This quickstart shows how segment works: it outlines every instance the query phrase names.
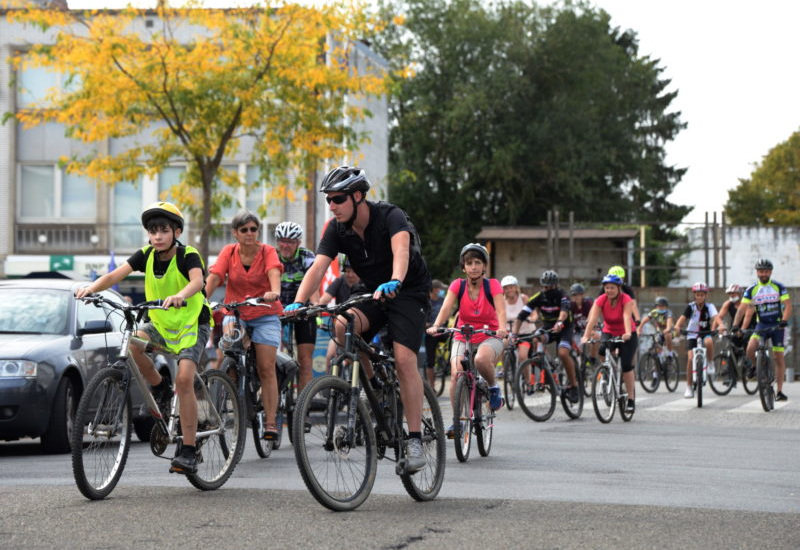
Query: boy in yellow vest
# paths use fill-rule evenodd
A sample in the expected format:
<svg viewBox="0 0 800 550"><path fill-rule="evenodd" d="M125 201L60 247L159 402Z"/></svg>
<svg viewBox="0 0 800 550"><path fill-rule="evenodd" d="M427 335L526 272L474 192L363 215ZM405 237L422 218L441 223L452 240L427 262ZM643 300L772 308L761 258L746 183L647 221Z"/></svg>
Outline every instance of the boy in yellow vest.
<svg viewBox="0 0 800 550"><path fill-rule="evenodd" d="M196 439L198 414L194 385L195 372L210 332L210 312L204 293L204 264L198 252L194 247L181 245L177 240L183 231L184 219L179 209L169 202L156 202L145 209L141 217L143 226L148 232L149 244L132 255L125 263L76 292L76 299L104 290L120 282L134 271L145 272L145 292L147 300L163 300L164 310L150 310L150 322L138 328L137 337L151 341L166 348L178 357L178 371L176 379L176 391L179 397L180 407L179 411L183 440L178 452L171 463L170 472L187 474L197 472ZM130 346L131 354L144 377L153 387L153 394L162 411L169 402L171 393L168 380L163 379L144 350L137 346Z"/></svg>

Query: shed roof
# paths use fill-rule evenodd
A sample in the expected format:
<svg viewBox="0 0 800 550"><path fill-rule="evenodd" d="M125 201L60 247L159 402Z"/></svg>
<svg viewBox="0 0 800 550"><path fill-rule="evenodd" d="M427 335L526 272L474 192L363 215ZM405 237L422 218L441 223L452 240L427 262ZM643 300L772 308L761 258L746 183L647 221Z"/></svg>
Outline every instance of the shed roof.
<svg viewBox="0 0 800 550"><path fill-rule="evenodd" d="M548 229L544 227L520 226L484 226L476 238L480 240L544 240L548 238ZM573 239L628 239L636 237L639 233L639 229L619 229L575 228L571 231ZM559 233L559 239L567 239L571 236L568 228L560 228ZM551 237L554 235L551 229Z"/></svg>

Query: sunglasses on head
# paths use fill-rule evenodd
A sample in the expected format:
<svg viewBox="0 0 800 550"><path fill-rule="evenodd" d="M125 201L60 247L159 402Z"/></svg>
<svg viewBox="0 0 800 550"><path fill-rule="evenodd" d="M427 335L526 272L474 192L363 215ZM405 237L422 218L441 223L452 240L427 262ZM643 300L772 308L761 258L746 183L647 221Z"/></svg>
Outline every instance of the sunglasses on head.
<svg viewBox="0 0 800 550"><path fill-rule="evenodd" d="M329 204L334 203L338 205L340 205L344 203L348 199L349 195L345 194L344 195L330 196L326 196L325 200Z"/></svg>
<svg viewBox="0 0 800 550"><path fill-rule="evenodd" d="M238 230L239 232L244 233L250 232L255 233L259 231L259 227L249 226L245 227L240 227Z"/></svg>

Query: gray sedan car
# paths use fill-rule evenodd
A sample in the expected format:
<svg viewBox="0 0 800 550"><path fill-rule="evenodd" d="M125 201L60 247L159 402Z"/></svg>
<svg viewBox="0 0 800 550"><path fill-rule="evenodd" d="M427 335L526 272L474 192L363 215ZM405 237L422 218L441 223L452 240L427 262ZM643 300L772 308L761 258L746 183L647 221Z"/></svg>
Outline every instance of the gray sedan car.
<svg viewBox="0 0 800 550"><path fill-rule="evenodd" d="M43 451L51 453L64 453L70 450L70 434L77 405L84 389L93 375L117 357L121 340L119 328L123 319L119 313L75 300L74 291L85 283L55 279L21 279L0 281L0 440L14 440L25 437L40 438ZM139 439L147 441L153 424L151 417L137 414L134 418L134 428ZM156 362L160 371L169 376L171 367L165 358L158 357ZM138 414L141 397L134 386L133 391L134 409ZM104 291L106 297L122 302L123 298L114 291Z"/></svg>

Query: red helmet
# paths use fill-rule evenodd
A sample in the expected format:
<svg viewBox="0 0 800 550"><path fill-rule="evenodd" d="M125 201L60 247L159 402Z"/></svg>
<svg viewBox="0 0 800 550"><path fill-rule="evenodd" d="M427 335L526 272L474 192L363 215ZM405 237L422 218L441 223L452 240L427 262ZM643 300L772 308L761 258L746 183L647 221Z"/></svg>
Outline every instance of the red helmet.
<svg viewBox="0 0 800 550"><path fill-rule="evenodd" d="M709 290L707 285L703 282L696 282L692 287L692 292L701 292L708 293Z"/></svg>

